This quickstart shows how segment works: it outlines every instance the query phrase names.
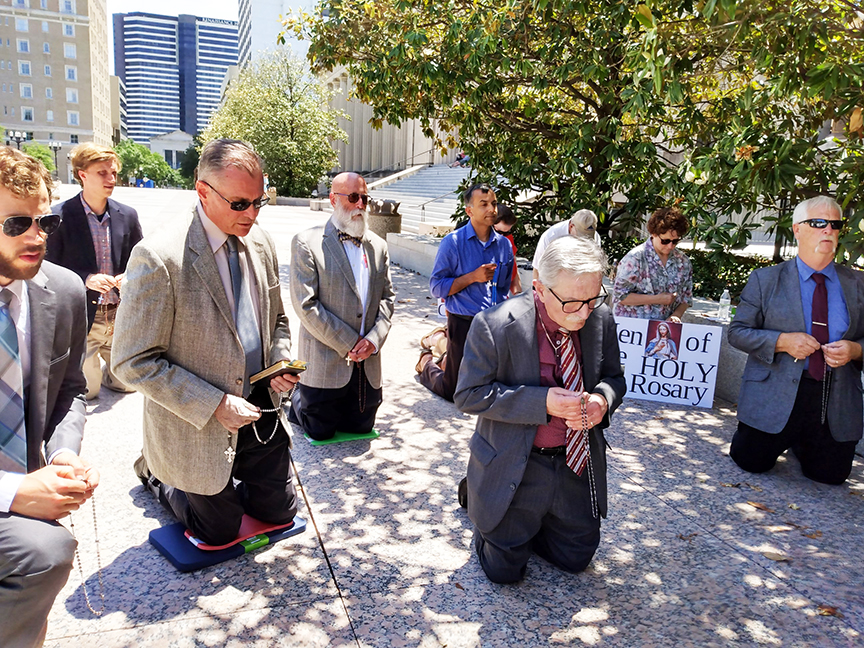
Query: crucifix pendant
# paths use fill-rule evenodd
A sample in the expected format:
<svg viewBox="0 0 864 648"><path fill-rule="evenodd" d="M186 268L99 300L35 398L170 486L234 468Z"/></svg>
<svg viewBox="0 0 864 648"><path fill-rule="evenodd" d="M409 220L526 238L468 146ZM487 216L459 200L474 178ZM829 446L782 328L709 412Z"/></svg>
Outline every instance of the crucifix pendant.
<svg viewBox="0 0 864 648"><path fill-rule="evenodd" d="M230 444L227 449L224 452L226 459L229 463L233 463L234 458L236 454L236 453L232 446Z"/></svg>

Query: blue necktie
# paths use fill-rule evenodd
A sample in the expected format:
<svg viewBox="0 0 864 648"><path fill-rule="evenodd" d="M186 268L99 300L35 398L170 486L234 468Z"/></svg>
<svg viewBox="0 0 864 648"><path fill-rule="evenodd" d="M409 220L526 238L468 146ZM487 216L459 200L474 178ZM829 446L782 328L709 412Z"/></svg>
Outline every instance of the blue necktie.
<svg viewBox="0 0 864 648"><path fill-rule="evenodd" d="M23 380L16 327L9 310L9 303L13 295L6 287L0 290L0 470L21 473L27 473L27 449L24 419L23 388Z"/></svg>
<svg viewBox="0 0 864 648"><path fill-rule="evenodd" d="M245 353L246 361L246 376L244 382L244 397L248 396L251 389L248 377L262 370L262 346L260 334L255 316L253 304L247 281L244 281L239 260L237 238L233 235L228 237L226 244L230 272L234 296L235 312L235 325Z"/></svg>

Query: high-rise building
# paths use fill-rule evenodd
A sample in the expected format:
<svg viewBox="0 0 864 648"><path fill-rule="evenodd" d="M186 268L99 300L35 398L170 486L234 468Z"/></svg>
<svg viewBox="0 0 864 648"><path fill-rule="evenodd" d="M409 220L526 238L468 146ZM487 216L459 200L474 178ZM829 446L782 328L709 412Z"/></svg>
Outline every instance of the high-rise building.
<svg viewBox="0 0 864 648"><path fill-rule="evenodd" d="M46 145L55 143L59 179L71 182L67 154L78 142L93 141L105 145L111 145L111 114L106 0L7 0L0 5L0 122L5 130ZM7 136L1 141L10 141L13 146L21 143Z"/></svg>
<svg viewBox="0 0 864 648"><path fill-rule="evenodd" d="M241 69L251 61L256 59L259 53L266 50L274 50L277 46L277 39L283 28L281 19L292 9L311 11L314 5L313 0L238 0L239 28L239 59L238 64ZM288 37L285 41L294 54L303 58L308 50L308 43Z"/></svg>
<svg viewBox="0 0 864 648"><path fill-rule="evenodd" d="M226 69L237 62L237 22L186 15L176 17L136 12L124 14L113 14L115 73L125 84L128 135L137 142L147 144L150 137L178 130L194 135L205 127L212 112L218 107L222 82Z"/></svg>

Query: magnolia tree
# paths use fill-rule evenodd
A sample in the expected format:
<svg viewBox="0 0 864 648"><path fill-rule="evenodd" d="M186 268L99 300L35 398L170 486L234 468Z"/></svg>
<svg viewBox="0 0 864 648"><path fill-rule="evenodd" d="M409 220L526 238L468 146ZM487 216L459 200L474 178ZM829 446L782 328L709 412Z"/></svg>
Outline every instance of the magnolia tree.
<svg viewBox="0 0 864 648"><path fill-rule="evenodd" d="M648 0L642 4L605 0L502 0L493 4L465 0L380 0L364 3L347 0L322 0L314 14L294 13L284 22L287 31L311 40L309 59L318 72L345 65L353 77L356 96L374 107L375 120L397 124L416 117L433 137L432 120L439 120L439 132L458 132L458 139L440 139L440 147L461 146L470 156L475 178L495 181L505 201L527 190L540 196L522 216L546 221L562 219L578 208L589 207L600 215L601 231L637 225L656 206L678 203L693 220L695 236L723 249L743 245L759 219L787 232L786 208L811 195L832 191L845 206L852 206L863 174L860 120L835 138L819 136L825 122L850 116L862 100L862 29L856 3L839 0L787 0L781 3L750 0Z"/></svg>
<svg viewBox="0 0 864 648"><path fill-rule="evenodd" d="M200 135L203 142L222 137L238 138L250 142L264 159L271 186L275 186L281 195L308 196L317 185L319 178L337 164L338 158L331 145L332 140L346 140L347 134L338 126L337 118L343 114L329 108L327 103L332 95L315 76L310 75L304 63L282 49L267 54L246 68L237 81L230 84L221 107L212 115L209 127Z"/></svg>

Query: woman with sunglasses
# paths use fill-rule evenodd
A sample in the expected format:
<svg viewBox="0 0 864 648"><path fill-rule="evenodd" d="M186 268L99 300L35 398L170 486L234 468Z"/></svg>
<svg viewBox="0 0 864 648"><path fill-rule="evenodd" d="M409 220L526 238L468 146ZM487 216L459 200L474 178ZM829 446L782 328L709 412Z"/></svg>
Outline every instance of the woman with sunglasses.
<svg viewBox="0 0 864 648"><path fill-rule="evenodd" d="M692 268L690 260L676 247L689 228L689 222L678 209L673 207L666 207L655 210L647 224L649 239L629 252L620 261L617 268L613 293L615 316L679 322L684 312L692 303Z"/></svg>

